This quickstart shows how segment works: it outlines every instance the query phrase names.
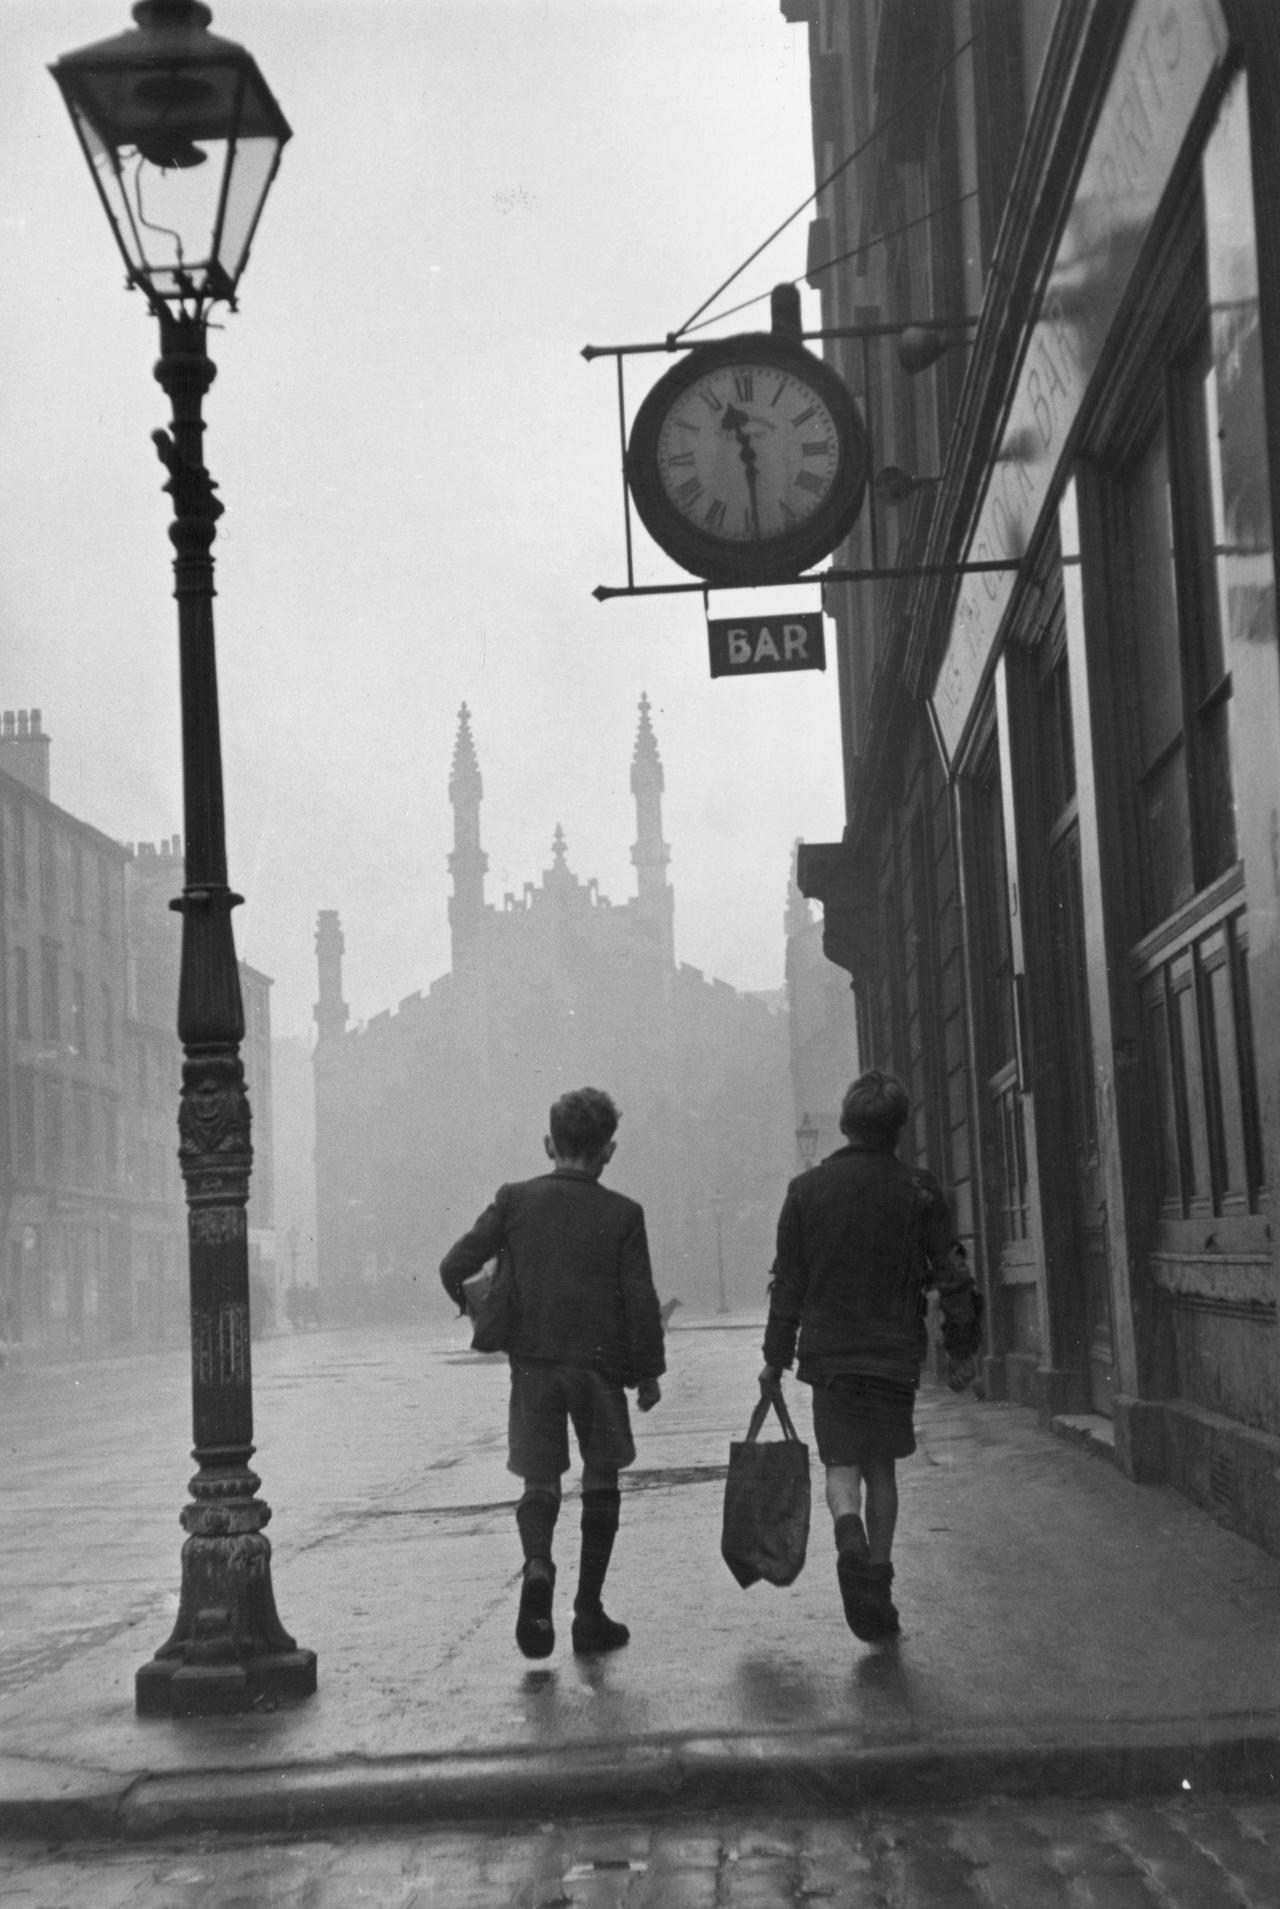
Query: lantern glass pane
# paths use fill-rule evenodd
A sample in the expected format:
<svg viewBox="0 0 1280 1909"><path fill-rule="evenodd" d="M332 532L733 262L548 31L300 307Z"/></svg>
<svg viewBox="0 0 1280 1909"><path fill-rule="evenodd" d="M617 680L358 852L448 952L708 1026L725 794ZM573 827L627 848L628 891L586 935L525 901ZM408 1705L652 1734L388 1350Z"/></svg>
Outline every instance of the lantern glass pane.
<svg viewBox="0 0 1280 1909"><path fill-rule="evenodd" d="M145 152L131 138L109 147L77 104L76 123L128 263L137 274L148 279L162 298L203 289L216 235L228 149L223 139L195 140L168 130L161 136L153 127L139 133Z"/></svg>
<svg viewBox="0 0 1280 1909"><path fill-rule="evenodd" d="M240 137L231 154L225 213L217 249L218 261L231 284L235 284L245 263L258 218L279 157L281 142L276 136Z"/></svg>
<svg viewBox="0 0 1280 1909"><path fill-rule="evenodd" d="M72 107L74 122L108 212L113 229L130 268L135 271L142 269L145 263L124 182L117 165L115 152L104 145L92 123L76 103Z"/></svg>

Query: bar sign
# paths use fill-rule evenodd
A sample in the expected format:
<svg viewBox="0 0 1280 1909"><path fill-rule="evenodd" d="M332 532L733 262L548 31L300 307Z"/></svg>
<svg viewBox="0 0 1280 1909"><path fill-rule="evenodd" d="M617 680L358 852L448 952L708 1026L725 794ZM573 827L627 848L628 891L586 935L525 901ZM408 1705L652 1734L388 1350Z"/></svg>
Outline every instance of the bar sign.
<svg viewBox="0 0 1280 1909"><path fill-rule="evenodd" d="M729 619L707 619L711 677L826 669L822 611Z"/></svg>

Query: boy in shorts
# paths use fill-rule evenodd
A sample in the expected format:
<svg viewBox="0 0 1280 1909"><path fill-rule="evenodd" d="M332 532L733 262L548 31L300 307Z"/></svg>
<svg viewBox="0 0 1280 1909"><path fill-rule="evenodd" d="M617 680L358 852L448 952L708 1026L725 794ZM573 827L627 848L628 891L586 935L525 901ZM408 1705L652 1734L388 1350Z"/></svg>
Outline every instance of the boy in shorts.
<svg viewBox="0 0 1280 1909"><path fill-rule="evenodd" d="M550 1110L550 1132L543 1143L554 1169L532 1181L503 1185L470 1231L452 1247L439 1268L445 1288L463 1311L462 1283L502 1250L508 1253L516 1284L518 1321L510 1347L509 1469L524 1481L516 1515L525 1560L516 1630L517 1646L529 1658L546 1658L554 1647L552 1541L561 1501L561 1478L570 1466L568 1427L571 1422L583 1465L580 1563L571 1634L575 1653L615 1650L629 1642L629 1628L604 1613L602 1593L620 1517L619 1472L636 1458L624 1387L636 1387L638 1408L647 1413L660 1399L659 1377L664 1371L663 1326L649 1261L643 1210L638 1203L599 1184L601 1173L614 1154L619 1113L609 1095L590 1087L563 1094Z"/></svg>
<svg viewBox="0 0 1280 1909"><path fill-rule="evenodd" d="M952 1389L959 1390L975 1376L982 1306L942 1192L933 1176L896 1158L896 1147L910 1110L907 1091L894 1076L871 1070L855 1081L844 1096L840 1126L849 1143L790 1183L780 1217L760 1384L766 1393L776 1391L798 1348L797 1378L813 1387L813 1427L834 1526L838 1578L846 1619L855 1636L867 1641L896 1634L900 1623L892 1598L892 1548L898 1509L895 1463L914 1452L914 1399L926 1350L927 1288L939 1291Z"/></svg>

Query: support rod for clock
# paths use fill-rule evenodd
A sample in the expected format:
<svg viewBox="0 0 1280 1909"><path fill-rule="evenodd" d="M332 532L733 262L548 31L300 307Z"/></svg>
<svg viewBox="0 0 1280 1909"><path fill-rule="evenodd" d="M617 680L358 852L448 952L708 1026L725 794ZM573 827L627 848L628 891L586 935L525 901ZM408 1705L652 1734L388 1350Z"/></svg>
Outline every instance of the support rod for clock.
<svg viewBox="0 0 1280 1909"><path fill-rule="evenodd" d="M801 331L803 340L847 338L869 339L898 336L913 330L933 331L944 333L972 328L980 321L972 315L953 318L918 318L868 325L831 327ZM589 362L598 357L611 355L617 357L663 352L695 350L709 341L699 337L689 339L670 332L663 341L602 346L584 345L580 355Z"/></svg>
<svg viewBox="0 0 1280 1909"><path fill-rule="evenodd" d="M597 586L591 594L600 602L619 596L651 596L677 594L706 594L715 590L739 590L747 588L885 581L899 579L995 572L1014 572L1022 568L1020 559L994 559L959 563L943 562L902 567L872 566L858 568L832 567L820 572L780 577L765 584L747 584L729 579L722 582L707 580L655 585Z"/></svg>

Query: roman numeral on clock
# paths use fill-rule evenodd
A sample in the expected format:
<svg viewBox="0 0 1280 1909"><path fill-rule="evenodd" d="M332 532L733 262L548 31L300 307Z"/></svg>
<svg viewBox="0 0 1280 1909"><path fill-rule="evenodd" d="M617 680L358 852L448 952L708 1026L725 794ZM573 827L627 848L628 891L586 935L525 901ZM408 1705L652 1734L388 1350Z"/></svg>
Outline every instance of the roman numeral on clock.
<svg viewBox="0 0 1280 1909"><path fill-rule="evenodd" d="M821 493L824 488L823 479L812 473L801 471L795 479L795 486L816 494Z"/></svg>
<svg viewBox="0 0 1280 1909"><path fill-rule="evenodd" d="M754 398L754 373L747 371L734 374L734 383L735 395L738 400L744 402L752 402Z"/></svg>
<svg viewBox="0 0 1280 1909"><path fill-rule="evenodd" d="M701 480L696 475L691 477L675 489L674 496L681 504L690 505L702 493L703 487Z"/></svg>
<svg viewBox="0 0 1280 1909"><path fill-rule="evenodd" d="M704 524L707 529L714 531L720 531L725 523L727 505L720 499L713 499L707 509L704 519Z"/></svg>

